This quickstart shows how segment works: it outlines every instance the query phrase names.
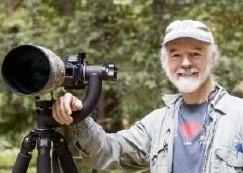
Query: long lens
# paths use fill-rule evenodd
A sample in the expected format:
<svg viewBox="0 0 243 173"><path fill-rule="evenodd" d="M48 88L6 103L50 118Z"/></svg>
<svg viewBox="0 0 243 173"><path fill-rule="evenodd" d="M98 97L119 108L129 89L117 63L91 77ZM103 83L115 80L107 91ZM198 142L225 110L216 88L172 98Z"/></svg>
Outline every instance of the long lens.
<svg viewBox="0 0 243 173"><path fill-rule="evenodd" d="M2 72L3 77L7 81L11 88L15 90L24 94L30 94L38 91L42 88L43 88L46 83L47 82L49 77L50 71L49 63L47 58L45 58L45 54L38 49L34 47L27 45L24 46L15 48L7 55L3 63Z"/></svg>
<svg viewBox="0 0 243 173"><path fill-rule="evenodd" d="M53 85L61 84L55 82L59 81L56 79L57 75L61 79L61 83L63 80L64 72L64 66L57 56L51 52L47 49L42 47L31 45L23 45L13 49L8 53L4 59L2 66L2 75L5 82L9 87L13 91L17 94L22 95L37 95L50 90L53 89ZM59 71L56 73L54 72Z"/></svg>

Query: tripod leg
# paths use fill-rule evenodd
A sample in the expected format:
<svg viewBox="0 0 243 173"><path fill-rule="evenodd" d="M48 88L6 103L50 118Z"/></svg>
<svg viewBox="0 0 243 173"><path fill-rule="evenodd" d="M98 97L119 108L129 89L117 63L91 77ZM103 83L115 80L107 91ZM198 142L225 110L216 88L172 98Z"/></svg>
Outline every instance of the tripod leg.
<svg viewBox="0 0 243 173"><path fill-rule="evenodd" d="M62 168L64 173L78 173L77 169L71 154L69 150L68 151L67 143L63 137L61 137L58 142L54 144L54 146L56 149L58 157L60 161L61 165Z"/></svg>
<svg viewBox="0 0 243 173"><path fill-rule="evenodd" d="M50 139L46 136L41 136L39 140L38 139L37 147L38 151L37 164L37 173L50 173L51 171L51 160L50 155L51 143Z"/></svg>
<svg viewBox="0 0 243 173"><path fill-rule="evenodd" d="M35 147L35 142L32 138L32 133L29 133L24 139L22 143L21 149L18 155L14 166L13 169L12 173L26 173L32 156L31 153Z"/></svg>
<svg viewBox="0 0 243 173"><path fill-rule="evenodd" d="M56 149L54 147L52 155L52 167L53 171L51 172L56 173L60 173L60 168L58 162L58 158Z"/></svg>

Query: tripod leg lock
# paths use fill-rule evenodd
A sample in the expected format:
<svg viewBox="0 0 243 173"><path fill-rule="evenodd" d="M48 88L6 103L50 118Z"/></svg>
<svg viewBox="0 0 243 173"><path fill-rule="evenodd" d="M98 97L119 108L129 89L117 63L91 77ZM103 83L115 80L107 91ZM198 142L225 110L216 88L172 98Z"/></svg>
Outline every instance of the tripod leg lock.
<svg viewBox="0 0 243 173"><path fill-rule="evenodd" d="M35 138L32 132L25 136L21 146L21 149L18 155L13 169L13 173L26 173L28 168L28 166L32 156L32 152L35 147L36 143L34 138Z"/></svg>
<svg viewBox="0 0 243 173"><path fill-rule="evenodd" d="M20 154L27 157L31 157L31 154L36 145L36 142L33 138L35 137L31 134L33 133L30 133L26 136L25 136L21 146L21 149Z"/></svg>

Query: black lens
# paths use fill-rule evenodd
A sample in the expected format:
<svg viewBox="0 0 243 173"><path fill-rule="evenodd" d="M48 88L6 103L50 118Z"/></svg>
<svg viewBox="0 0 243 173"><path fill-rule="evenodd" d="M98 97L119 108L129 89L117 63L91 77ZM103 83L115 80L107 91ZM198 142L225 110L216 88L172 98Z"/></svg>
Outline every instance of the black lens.
<svg viewBox="0 0 243 173"><path fill-rule="evenodd" d="M2 73L3 77L9 86L14 90L24 94L31 94L40 90L44 87L48 80L49 79L50 69L49 61L45 54L42 51L42 50L36 47L29 45L23 45L25 46L20 46L12 50L5 58L2 67Z"/></svg>

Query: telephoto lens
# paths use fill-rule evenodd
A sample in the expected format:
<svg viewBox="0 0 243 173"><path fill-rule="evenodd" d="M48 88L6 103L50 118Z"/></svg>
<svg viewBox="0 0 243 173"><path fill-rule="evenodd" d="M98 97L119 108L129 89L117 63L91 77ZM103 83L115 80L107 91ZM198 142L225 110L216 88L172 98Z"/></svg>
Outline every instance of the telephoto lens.
<svg viewBox="0 0 243 173"><path fill-rule="evenodd" d="M40 46L30 45L21 45L11 50L5 57L2 66L1 70L2 76L6 84L12 91L18 95L34 96L42 94L50 91L54 89L63 83L65 76L65 68L64 64L61 59L48 49Z"/></svg>
<svg viewBox="0 0 243 173"><path fill-rule="evenodd" d="M61 58L56 55L51 51L45 47L34 45L29 44L27 45L21 45L12 49L5 57L1 68L2 76L8 88L18 95L31 96L35 96L43 94L51 91L62 85L66 89L84 89L88 84L90 79L95 75L97 76L97 80L115 80L117 77L117 69L114 64L98 65L87 65L86 61L84 61L85 53L80 53L76 55L72 55L68 57L66 61L62 61Z"/></svg>
<svg viewBox="0 0 243 173"><path fill-rule="evenodd" d="M60 86L64 86L65 89L83 89L87 87L86 94L83 100L83 106L82 110L73 112L72 116L74 117L74 123L81 121L87 116L89 115L96 105L100 96L102 88L102 80L115 80L117 77L117 69L114 64L100 65L89 65L84 61L85 53L79 53L79 54L70 56L66 61L64 61L47 48L35 45L27 44L29 45L21 45L12 49L5 57L2 66L1 71L3 79L9 89L18 95L29 96L38 96L49 92ZM52 120L47 116L40 116L39 125L45 127L54 125ZM43 111L43 115L51 113ZM43 106L49 108L51 104L48 106Z"/></svg>

